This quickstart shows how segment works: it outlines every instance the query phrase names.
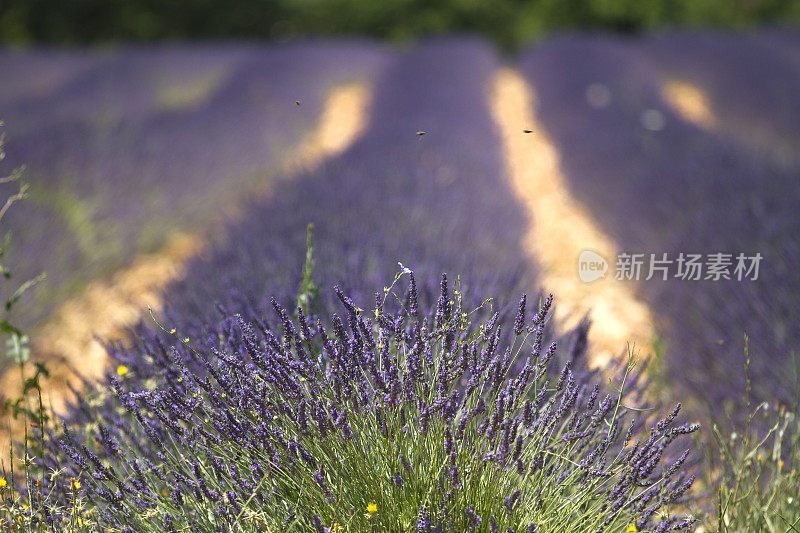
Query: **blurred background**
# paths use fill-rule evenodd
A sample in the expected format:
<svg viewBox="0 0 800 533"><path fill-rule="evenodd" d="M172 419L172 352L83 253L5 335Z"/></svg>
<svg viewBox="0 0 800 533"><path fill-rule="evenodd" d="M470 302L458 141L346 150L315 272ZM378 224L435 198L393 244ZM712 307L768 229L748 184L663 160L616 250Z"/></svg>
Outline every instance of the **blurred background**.
<svg viewBox="0 0 800 533"><path fill-rule="evenodd" d="M176 0L165 2L150 0L5 0L0 8L0 34L5 44L86 44L162 40L235 39L282 40L313 36L366 36L398 43L408 43L422 36L458 33L479 34L507 50L514 50L554 33L572 30L598 30L633 34L673 27L753 28L766 24L791 24L800 20L800 3L791 0L498 0L491 2L472 0L386 0L378 3L365 0L232 0L224 3L207 0Z"/></svg>
<svg viewBox="0 0 800 533"><path fill-rule="evenodd" d="M7 153L0 176L24 164L30 197L11 208L0 223L13 234L5 259L15 285L44 271L48 279L24 294L13 320L30 334L33 355L64 366L56 374L64 383L73 370L88 376L102 374L106 355L94 338L123 339L147 305L192 309L225 298L242 278L263 276L295 286L304 247L305 223L326 217L331 266L329 285L344 277L384 283L400 259L437 270L467 269L495 291L555 292L565 331L588 316L593 322L589 348L615 358L631 340L652 358L653 378L718 415L737 406L744 388L744 333L749 335L756 394L797 402L800 268L800 0L386 0L378 2L359 0L2 0L0 7L0 110ZM616 253L763 255L759 279L750 281L659 279L581 283L576 274L578 251L598 249L613 268ZM292 198L294 226L256 223ZM348 228L364 225L372 251L352 259L358 241ZM245 233L261 244L291 239L291 252L237 238ZM278 286L276 281L241 297L256 301ZM204 288L188 299L185 278ZM432 202L439 194L454 199L446 207ZM413 243L389 233L402 226ZM336 183L321 197L315 183ZM288 181L304 186L281 195ZM473 218L449 216L449 211L472 212ZM334 206L322 211L302 198ZM17 185L1 184L7 198ZM371 175L377 190L362 186ZM366 222L382 216L386 224Z"/></svg>

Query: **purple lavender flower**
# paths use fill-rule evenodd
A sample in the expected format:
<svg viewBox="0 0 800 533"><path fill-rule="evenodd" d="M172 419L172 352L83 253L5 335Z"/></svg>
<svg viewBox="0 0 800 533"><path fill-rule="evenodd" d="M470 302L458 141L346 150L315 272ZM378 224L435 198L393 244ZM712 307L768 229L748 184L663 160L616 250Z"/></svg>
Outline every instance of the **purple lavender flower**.
<svg viewBox="0 0 800 533"><path fill-rule="evenodd" d="M518 309L517 314L515 318L513 330L514 334L518 336L522 333L524 326L525 320L526 296L524 293L520 300Z"/></svg>

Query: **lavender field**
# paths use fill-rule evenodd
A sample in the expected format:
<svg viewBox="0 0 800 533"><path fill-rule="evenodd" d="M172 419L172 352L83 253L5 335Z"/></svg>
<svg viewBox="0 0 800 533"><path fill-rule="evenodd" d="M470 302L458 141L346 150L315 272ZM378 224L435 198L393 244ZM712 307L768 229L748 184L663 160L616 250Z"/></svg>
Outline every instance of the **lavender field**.
<svg viewBox="0 0 800 533"><path fill-rule="evenodd" d="M735 138L757 139L761 123L744 119L745 113L758 114L764 123L772 116L770 134L791 143L776 117L791 114L791 105L781 105L782 100L766 96L747 109L710 94L711 100L721 107L722 126L731 136L711 134L680 118L659 93L664 73L647 55L675 55L675 44L665 39L650 44L647 53L627 43L587 38L557 41L531 51L521 64L530 81L540 88L543 121L559 147L566 176L572 190L625 251L676 257L683 253L762 253L763 268L757 281L654 279L640 287L643 295L649 301L665 343L664 367L672 387L683 388L685 395L703 391L698 399L721 411L729 401L734 409L744 389L744 333L749 335L756 389L790 402L796 398L797 375L793 368L798 333L794 297L798 262L796 205L800 202L796 164L778 164L773 158ZM787 61L780 62L767 50L758 59L740 54L729 55L730 67L723 63L720 79L736 66L746 72L746 62L779 63L771 70L773 91L789 94L798 70ZM605 86L611 96L608 106L594 107L587 100L587 86ZM761 97L763 93L736 87L729 75L725 93L727 100ZM643 120L654 110L662 119L654 128ZM707 64L696 83L702 87L711 70ZM692 80L687 61L681 61L685 76ZM700 64L699 53L687 54ZM740 112L739 127L732 124Z"/></svg>
<svg viewBox="0 0 800 533"><path fill-rule="evenodd" d="M14 284L46 271L47 279L8 305L9 348L24 375L43 372L30 363L37 360L55 370L18 392L13 357L4 362L4 416L18 415L10 433L32 460L0 470L1 525L20 531L579 531L793 531L800 520L795 502L800 484L799 404L800 188L800 35L787 29L748 34L674 33L634 39L578 34L555 37L506 57L478 38L437 38L401 50L353 40L275 45L171 45L85 50L0 50L0 111L6 142L1 176L24 164L29 196L0 216L4 231L14 232L2 260ZM684 280L673 271L612 281L620 261L610 253L665 256L731 254L723 274ZM181 234L200 244L174 264L177 273L124 302L119 283L143 257L159 258ZM572 248L534 231L544 219L606 262L606 279L586 279ZM36 339L73 334L53 326L89 295L99 302L77 317L86 338L66 351ZM641 336L638 314L652 321L632 356L623 342L607 361L592 356L606 339ZM548 191L526 190L521 151L548 177ZM737 280L736 255L760 256L759 270ZM596 294L622 304L621 316L597 317ZM342 142L327 150L317 134L328 128ZM336 116L343 86L354 108ZM363 107L364 127L347 126ZM17 181L0 184L8 197L18 189ZM119 302L137 309L119 320ZM520 93L529 104L496 99ZM750 428L767 436L750 442ZM738 436L730 423L748 425ZM497 119L505 104L510 120Z"/></svg>
<svg viewBox="0 0 800 533"><path fill-rule="evenodd" d="M297 147L320 115L324 98L332 87L368 77L380 69L386 55L373 45L341 44L329 46L297 45L267 49L242 45L164 49L151 47L92 53L35 51L27 52L5 51L0 58L0 68L11 83L3 87L0 108L8 135L8 166L25 164L33 189L34 200L9 213L9 225L14 228L21 253L11 257L12 269L25 272L47 271L50 282L38 295L25 324L39 324L47 312L93 279L129 265L135 255L159 249L176 232L192 231L223 220L232 203L252 194L277 178L290 152ZM43 72L52 77L45 89L39 74Z"/></svg>

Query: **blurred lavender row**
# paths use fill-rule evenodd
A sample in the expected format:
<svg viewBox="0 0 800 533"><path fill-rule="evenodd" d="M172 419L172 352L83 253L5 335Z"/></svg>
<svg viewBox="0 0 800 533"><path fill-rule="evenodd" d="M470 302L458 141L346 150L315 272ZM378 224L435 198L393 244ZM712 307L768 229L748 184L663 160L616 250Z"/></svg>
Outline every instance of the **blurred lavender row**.
<svg viewBox="0 0 800 533"><path fill-rule="evenodd" d="M220 301L228 310L258 317L273 313L268 299L274 295L280 303L292 309L303 266L307 223L315 223L315 279L322 287L323 305L339 309L338 303L331 301L333 284L338 284L364 309L374 304L373 288L388 284L399 269L398 261L427 276L418 280L422 301L435 301L439 291L439 274L461 275L461 287L475 303L488 296L505 295L513 300L493 305L513 310L522 291L534 291L534 272L520 245L526 224L525 214L507 185L499 149L499 139L487 107L487 90L498 61L488 46L476 41L442 40L423 44L394 61L376 86L368 130L349 150L317 171L286 184L270 202L251 206L246 220L230 229L229 245L218 250L209 261L199 260L191 265L187 279L167 292L172 321L191 327L202 317L219 318L211 303Z"/></svg>
<svg viewBox="0 0 800 533"><path fill-rule="evenodd" d="M739 404L744 387L743 333L751 335L752 372L758 392L788 401L794 395L796 375L792 372L792 354L797 352L800 332L796 302L800 291L800 246L797 239L800 223L796 210L800 202L796 168L776 164L773 159L742 150L739 143L716 136L683 121L663 99L660 90L661 74L634 43L605 38L573 37L554 40L527 53L520 65L540 96L539 116L562 154L561 164L573 193L628 253L667 253L674 259L678 253L759 253L763 255L758 281L714 281L652 280L640 286L653 311L667 347L662 359L671 383L678 391L705 401L716 414ZM795 84L795 79L789 74L783 83Z"/></svg>
<svg viewBox="0 0 800 533"><path fill-rule="evenodd" d="M797 32L786 30L772 30L751 34L711 33L674 33L645 41L642 48L666 77L691 83L701 89L708 97L721 135L739 140L744 145L767 157L773 157L784 166L800 164L797 153L800 148L800 100L797 96L800 85L800 39Z"/></svg>
<svg viewBox="0 0 800 533"><path fill-rule="evenodd" d="M14 228L16 248L11 258L16 273L48 272L48 284L38 291L32 314L22 321L31 325L89 280L105 276L129 262L138 253L156 250L175 232L207 228L208 222L221 220L220 211L255 188L269 183L291 150L307 135L318 120L324 98L333 86L374 76L388 58L385 52L369 44L345 43L311 43L272 47L237 45L126 48L92 52L10 51L0 52L0 70L9 81L0 91L0 116L6 121L8 166L25 163L34 199L10 212L9 226Z"/></svg>

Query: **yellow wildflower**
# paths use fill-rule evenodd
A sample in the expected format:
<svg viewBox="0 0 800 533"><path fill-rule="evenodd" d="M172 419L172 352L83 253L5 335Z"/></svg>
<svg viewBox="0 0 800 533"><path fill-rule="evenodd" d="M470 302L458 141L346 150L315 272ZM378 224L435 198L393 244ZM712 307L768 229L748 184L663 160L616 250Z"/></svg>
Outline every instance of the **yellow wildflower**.
<svg viewBox="0 0 800 533"><path fill-rule="evenodd" d="M75 490L77 490L81 488L81 484L80 483L76 478L72 477L70 479L72 487Z"/></svg>
<svg viewBox="0 0 800 533"><path fill-rule="evenodd" d="M374 502L370 502L367 507L367 511L370 513L374 513L377 512L377 506Z"/></svg>
<svg viewBox="0 0 800 533"><path fill-rule="evenodd" d="M638 531L634 523L629 523L626 529L626 532L629 533L634 533Z"/></svg>
<svg viewBox="0 0 800 533"><path fill-rule="evenodd" d="M7 485L7 481L3 478L0 478L0 488L2 488L6 486Z"/></svg>
<svg viewBox="0 0 800 533"><path fill-rule="evenodd" d="M128 368L124 365L119 365L117 368L117 374L120 376L125 376L128 372Z"/></svg>

